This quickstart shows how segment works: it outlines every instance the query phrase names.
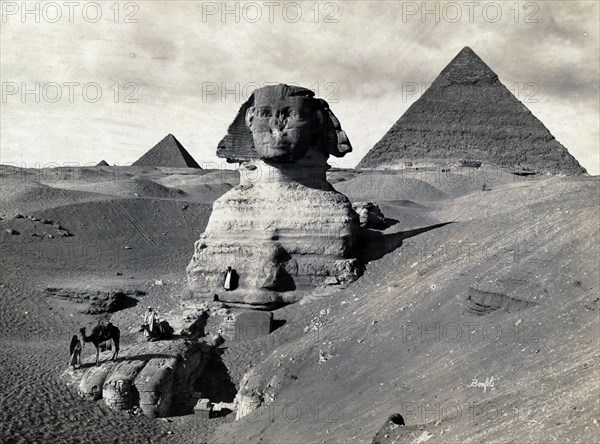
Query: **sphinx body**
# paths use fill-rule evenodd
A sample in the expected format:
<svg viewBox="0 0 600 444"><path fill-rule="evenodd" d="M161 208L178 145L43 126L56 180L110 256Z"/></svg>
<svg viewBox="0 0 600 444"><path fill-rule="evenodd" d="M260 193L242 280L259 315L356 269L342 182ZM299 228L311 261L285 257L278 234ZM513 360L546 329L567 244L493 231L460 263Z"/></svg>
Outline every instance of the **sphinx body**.
<svg viewBox="0 0 600 444"><path fill-rule="evenodd" d="M354 255L355 237L359 227L358 216L347 198L335 190L326 180L327 160L330 154L341 156L351 150L348 140L325 102L314 98L311 90L284 85L260 88L242 108L219 147L217 154L240 164L240 184L216 200L206 229L194 246L194 255L187 269L188 287L194 298L211 298L216 291L221 301L261 307L270 307L295 301L307 290L323 284L325 280L342 283L356 279L360 274L360 266ZM224 272L229 266L237 271L238 281L231 291L222 292Z"/></svg>

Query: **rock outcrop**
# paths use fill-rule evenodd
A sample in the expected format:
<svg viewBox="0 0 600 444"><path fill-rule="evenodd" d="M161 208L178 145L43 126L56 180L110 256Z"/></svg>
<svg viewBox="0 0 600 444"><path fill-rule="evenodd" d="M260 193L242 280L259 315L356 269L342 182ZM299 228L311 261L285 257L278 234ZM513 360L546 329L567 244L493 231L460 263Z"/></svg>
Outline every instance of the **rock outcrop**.
<svg viewBox="0 0 600 444"><path fill-rule="evenodd" d="M357 202L353 203L353 208L359 216L360 227L364 228L383 229L387 228L387 223L385 217L377 204L369 201L370 202Z"/></svg>
<svg viewBox="0 0 600 444"><path fill-rule="evenodd" d="M215 201L210 219L205 231L196 243L193 257L188 267L188 286L195 298L211 298L218 291L220 301L268 307L296 301L299 296L298 290L320 285L327 277L335 277L341 282L353 280L360 274L360 266L354 255L354 238L359 227L357 215L346 197L335 190L326 179L328 155L342 156L351 150L348 139L325 101L315 98L312 91L303 88L278 85L257 89L250 100L242 106L227 135L219 145L217 154L232 162L240 162L240 184ZM223 291L224 272L229 265L235 270L239 279L230 291Z"/></svg>
<svg viewBox="0 0 600 444"><path fill-rule="evenodd" d="M402 433L405 426L404 418L399 414L397 413L390 416L383 425L372 440L371 444L382 444L398 442L399 438L403 438Z"/></svg>
<svg viewBox="0 0 600 444"><path fill-rule="evenodd" d="M465 313L479 316L483 316L500 309L504 310L509 313L513 313L519 311L538 305L538 303L531 301L527 301L513 298L504 294L479 290L469 286L468 294L465 306Z"/></svg>
<svg viewBox="0 0 600 444"><path fill-rule="evenodd" d="M172 134L168 135L131 165L138 166L168 167L177 168L201 168L190 154Z"/></svg>
<svg viewBox="0 0 600 444"><path fill-rule="evenodd" d="M45 296L53 298L60 299L75 303L79 312L87 314L96 314L114 312L127 307L134 305L135 301L134 297L144 296L144 292L137 290L95 290L71 288L56 288L48 287L44 289Z"/></svg>
<svg viewBox="0 0 600 444"><path fill-rule="evenodd" d="M375 146L362 159L356 168L405 168L407 164L412 166L463 165L483 165L493 167L526 168L536 172L560 173L577 175L587 172L568 151L528 109L500 81L495 73L469 48L465 47L445 68L420 98L415 102L410 107Z"/></svg>

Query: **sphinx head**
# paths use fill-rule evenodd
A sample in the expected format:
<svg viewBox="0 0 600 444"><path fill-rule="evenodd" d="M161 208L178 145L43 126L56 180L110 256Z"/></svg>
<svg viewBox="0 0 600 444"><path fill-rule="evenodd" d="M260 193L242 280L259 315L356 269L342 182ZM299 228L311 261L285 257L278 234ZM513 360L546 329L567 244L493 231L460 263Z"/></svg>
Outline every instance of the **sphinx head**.
<svg viewBox="0 0 600 444"><path fill-rule="evenodd" d="M318 124L316 104L311 91L294 91L289 88L265 87L254 92L254 105L247 109L245 117L246 124L252 133L255 148L260 158L284 162L296 160L304 156L313 142L314 137L318 129Z"/></svg>
<svg viewBox="0 0 600 444"><path fill-rule="evenodd" d="M340 157L351 151L351 145L325 100L315 98L312 91L304 88L279 84L257 89L239 111L238 115L229 129L228 134L220 143L217 152L220 157L224 157L231 161L241 161L253 159L260 159L278 162L292 162L303 157L311 147L317 149L325 153Z"/></svg>

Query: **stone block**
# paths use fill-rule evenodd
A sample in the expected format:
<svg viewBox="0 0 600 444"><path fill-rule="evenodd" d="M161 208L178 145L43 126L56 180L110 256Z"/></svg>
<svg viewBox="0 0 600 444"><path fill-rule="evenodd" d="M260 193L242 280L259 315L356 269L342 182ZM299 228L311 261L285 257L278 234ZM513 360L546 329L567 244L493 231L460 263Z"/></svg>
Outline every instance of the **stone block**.
<svg viewBox="0 0 600 444"><path fill-rule="evenodd" d="M204 399L199 399L197 403L194 407L194 414L202 419L209 419L212 411L213 405L209 399L203 398Z"/></svg>
<svg viewBox="0 0 600 444"><path fill-rule="evenodd" d="M272 327L273 315L271 312L259 311L246 311L237 315L235 321L235 341L239 341L252 340L270 334Z"/></svg>

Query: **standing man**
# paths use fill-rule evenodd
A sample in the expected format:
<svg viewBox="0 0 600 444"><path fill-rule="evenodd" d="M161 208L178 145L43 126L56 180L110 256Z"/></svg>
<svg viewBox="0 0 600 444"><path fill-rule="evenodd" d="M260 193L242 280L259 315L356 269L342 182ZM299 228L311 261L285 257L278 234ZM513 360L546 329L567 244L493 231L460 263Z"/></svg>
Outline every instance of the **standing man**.
<svg viewBox="0 0 600 444"><path fill-rule="evenodd" d="M82 346L81 342L76 334L72 338L70 345L70 356L69 365L74 368L81 367L80 353L81 355Z"/></svg>
<svg viewBox="0 0 600 444"><path fill-rule="evenodd" d="M226 291L230 291L232 286L232 281L231 283L232 278L232 274L233 270L232 270L231 266L228 266L225 276L223 287Z"/></svg>
<svg viewBox="0 0 600 444"><path fill-rule="evenodd" d="M144 329L144 335L147 339L154 335L158 324L158 314L154 311L152 307L148 307L148 308L144 315L144 326L147 326Z"/></svg>

